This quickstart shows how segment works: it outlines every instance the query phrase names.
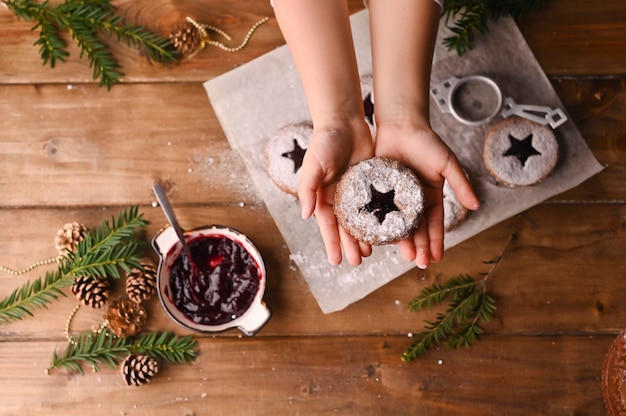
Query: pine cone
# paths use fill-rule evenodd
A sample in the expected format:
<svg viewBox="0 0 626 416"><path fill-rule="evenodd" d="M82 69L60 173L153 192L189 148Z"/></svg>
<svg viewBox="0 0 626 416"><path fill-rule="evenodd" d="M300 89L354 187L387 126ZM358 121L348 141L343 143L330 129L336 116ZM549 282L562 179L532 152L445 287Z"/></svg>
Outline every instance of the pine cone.
<svg viewBox="0 0 626 416"><path fill-rule="evenodd" d="M141 354L132 354L125 359L122 365L122 374L128 386L139 386L147 383L159 372L159 366L157 360L153 357Z"/></svg>
<svg viewBox="0 0 626 416"><path fill-rule="evenodd" d="M175 48L185 55L191 54L197 50L200 47L202 34L191 23L187 22L184 26L178 27L172 32L170 33L169 38Z"/></svg>
<svg viewBox="0 0 626 416"><path fill-rule="evenodd" d="M77 297L77 299L87 306L98 309L102 308L108 299L109 295L109 281L105 278L86 276L81 276L76 278L71 289L72 293Z"/></svg>
<svg viewBox="0 0 626 416"><path fill-rule="evenodd" d="M146 261L140 263L144 270L134 269L127 275L126 282L126 292L128 296L133 302L140 303L143 301L148 300L156 291L157 270L153 263Z"/></svg>
<svg viewBox="0 0 626 416"><path fill-rule="evenodd" d="M125 338L133 336L140 332L147 319L147 313L140 305L127 299L113 302L105 315L105 319L108 323L108 327L116 336Z"/></svg>
<svg viewBox="0 0 626 416"><path fill-rule="evenodd" d="M75 251L79 242L85 238L88 229L78 222L73 222L71 223L66 223L57 233L54 240L55 247L58 251L60 256L66 256L68 251Z"/></svg>

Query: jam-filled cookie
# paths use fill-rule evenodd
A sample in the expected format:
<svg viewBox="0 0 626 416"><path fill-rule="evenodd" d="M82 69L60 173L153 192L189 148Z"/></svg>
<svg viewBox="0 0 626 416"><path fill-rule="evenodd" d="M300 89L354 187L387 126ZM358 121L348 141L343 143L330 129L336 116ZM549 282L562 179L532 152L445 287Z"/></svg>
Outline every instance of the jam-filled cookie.
<svg viewBox="0 0 626 416"><path fill-rule="evenodd" d="M500 182L511 187L533 185L541 181L551 174L558 161L559 146L552 129L532 121L518 117L511 117L500 122L492 127L488 132L485 139L483 156L485 164L490 173Z"/></svg>
<svg viewBox="0 0 626 416"><path fill-rule="evenodd" d="M443 192L444 220L444 231L447 232L455 228L465 220L469 210L463 206L457 198L447 180L444 181Z"/></svg>
<svg viewBox="0 0 626 416"><path fill-rule="evenodd" d="M369 127L373 138L376 134L376 129L374 113L374 96L373 81L373 77L369 75L365 75L360 78L361 91L365 115L365 120Z"/></svg>
<svg viewBox="0 0 626 416"><path fill-rule="evenodd" d="M284 192L297 197L302 162L306 151L313 135L313 127L309 124L305 123L286 125L277 130L267 143L265 149L264 160L265 168L269 176L276 186Z"/></svg>
<svg viewBox="0 0 626 416"><path fill-rule="evenodd" d="M380 245L393 243L405 238L417 227L424 208L424 194L420 182L414 173L400 162L392 159L376 157L361 162L349 168L342 176L338 182L334 199L334 211L340 225L356 239L371 245Z"/></svg>

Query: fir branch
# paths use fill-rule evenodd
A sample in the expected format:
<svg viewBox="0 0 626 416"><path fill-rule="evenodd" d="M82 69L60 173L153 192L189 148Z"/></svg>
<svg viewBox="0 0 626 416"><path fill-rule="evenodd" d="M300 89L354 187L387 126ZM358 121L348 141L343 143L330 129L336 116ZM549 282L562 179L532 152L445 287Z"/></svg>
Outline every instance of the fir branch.
<svg viewBox="0 0 626 416"><path fill-rule="evenodd" d="M95 371L99 371L101 365L105 365L110 368L114 368L127 356L134 353L139 353L152 356L153 358L171 363L189 363L196 359L197 342L190 336L180 337L170 332L159 332L155 331L141 336L135 339L114 337L110 331L102 331L95 333L87 331L80 334L73 343L69 343L61 354L57 354L57 350L53 351L49 370L62 367L70 371L85 375L81 363L88 363Z"/></svg>
<svg viewBox="0 0 626 416"><path fill-rule="evenodd" d="M164 360L171 363L185 363L195 360L196 356L195 350L197 346L197 342L191 336L179 337L170 332L152 332L141 336L128 348L134 353L140 353L150 355L157 359Z"/></svg>
<svg viewBox="0 0 626 416"><path fill-rule="evenodd" d="M453 349L463 346L469 346L484 332L479 323L490 321L496 309L495 298L487 292L487 283L514 237L513 235L505 246L500 255L484 263L493 265L489 271L481 274L483 278L478 281L468 275L460 275L451 278L443 284L434 284L423 289L409 304L409 311L417 311L442 305L447 300L448 305L444 312L437 313L435 321L426 320L424 330L415 335L412 343L400 358L404 361L411 361L426 353L430 349L438 345L444 345Z"/></svg>
<svg viewBox="0 0 626 416"><path fill-rule="evenodd" d="M143 219L143 214L139 214L137 205L120 212L116 218L111 218L111 222L105 220L97 227L90 230L85 237L78 245L75 252L67 252L71 270L66 270L76 276L91 275L109 276L115 278L120 278L119 268L127 272L134 268L140 268L141 257L138 251L141 245L137 234L147 226L148 222Z"/></svg>
<svg viewBox="0 0 626 416"><path fill-rule="evenodd" d="M60 296L67 296L62 290L73 282L58 270L54 272L48 272L43 279L41 278L28 282L21 287L14 290L13 292L0 302L0 324L22 319L26 316L34 316L34 310L42 307L47 308L47 305L59 299Z"/></svg>
<svg viewBox="0 0 626 416"><path fill-rule="evenodd" d="M446 23L453 34L443 39L443 44L450 50L455 50L457 54L461 55L474 47L476 34L487 34L489 20L496 20L501 17L511 16L515 21L525 14L545 4L548 0L445 0L442 13L445 18Z"/></svg>
<svg viewBox="0 0 626 416"><path fill-rule="evenodd" d="M75 278L84 275L120 278L120 269L127 272L134 268L141 268L141 245L137 238L138 232L144 229L148 223L138 211L138 207L134 206L121 211L116 218L112 218L110 223L107 219L94 229L88 231L85 237L78 245L75 252L68 251L66 257L61 260L56 271L46 273L45 278L41 277L25 284L15 290L4 299L0 301L0 324L22 319L27 316L33 316L34 310L45 307L65 294L62 289L73 284Z"/></svg>
<svg viewBox="0 0 626 416"><path fill-rule="evenodd" d="M110 331L101 331L97 333L89 332L84 332L75 338L73 342L68 342L66 348L60 355L54 350L52 355L51 364L48 371L62 366L72 372L77 372L84 375L84 371L80 362L86 362L90 364L94 370L99 371L99 364L104 364L111 368L115 368L118 362L126 355L128 351L125 345L126 341L124 338L117 338L111 335Z"/></svg>
<svg viewBox="0 0 626 416"><path fill-rule="evenodd" d="M63 62L68 55L66 42L58 34L63 31L69 32L72 38L80 48L80 57L88 57L93 73L93 80L100 79L99 85L110 89L113 84L118 83L123 75L120 64L100 37L105 36L118 41L123 40L128 46L142 50L150 60L163 63L171 63L178 59L178 53L169 40L141 26L126 24L121 16L116 15L116 7L108 0L67 0L59 4L51 4L47 1L39 4L32 0L2 0L20 19L37 22L31 30L39 30L39 38L34 44L40 46L39 51L44 64L49 64L53 69L58 61Z"/></svg>

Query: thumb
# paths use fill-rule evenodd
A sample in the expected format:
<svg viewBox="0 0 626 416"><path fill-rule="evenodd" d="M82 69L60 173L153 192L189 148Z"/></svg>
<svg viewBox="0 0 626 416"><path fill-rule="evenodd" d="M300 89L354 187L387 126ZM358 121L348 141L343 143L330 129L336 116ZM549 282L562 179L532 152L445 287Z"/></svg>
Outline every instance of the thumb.
<svg viewBox="0 0 626 416"><path fill-rule="evenodd" d="M317 160L309 154L305 154L303 161L299 185L298 194L302 209L301 213L302 219L307 219L311 217L315 210L317 198L317 193L322 186L325 175L325 173Z"/></svg>

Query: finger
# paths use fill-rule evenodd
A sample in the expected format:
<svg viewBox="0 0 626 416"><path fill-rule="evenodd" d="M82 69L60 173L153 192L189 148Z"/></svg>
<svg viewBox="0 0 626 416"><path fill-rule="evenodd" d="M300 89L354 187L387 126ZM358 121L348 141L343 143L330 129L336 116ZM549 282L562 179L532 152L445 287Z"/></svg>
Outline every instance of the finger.
<svg viewBox="0 0 626 416"><path fill-rule="evenodd" d="M428 237L430 244L430 262L438 262L443 258L444 244L444 227L443 225L444 217L442 201L440 196L437 204L429 208L426 215L426 225L428 228Z"/></svg>
<svg viewBox="0 0 626 416"><path fill-rule="evenodd" d="M411 235L409 238L402 240L398 243L402 257L406 260L410 262L414 261L416 258L416 251L414 241Z"/></svg>
<svg viewBox="0 0 626 416"><path fill-rule="evenodd" d="M315 214L323 241L329 262L334 265L340 264L342 259L341 248L341 241L339 233L339 227L335 216L331 206L320 199L318 199L315 210Z"/></svg>
<svg viewBox="0 0 626 416"><path fill-rule="evenodd" d="M346 258L349 264L353 266L357 266L361 263L362 259L361 254L361 248L359 242L346 231L343 227L339 227L339 235L341 240L341 244Z"/></svg>
<svg viewBox="0 0 626 416"><path fill-rule="evenodd" d="M324 173L322 168L315 158L307 152L304 157L302 166L298 192L298 196L301 206L301 215L304 220L311 217L316 210L317 194L323 184Z"/></svg>
<svg viewBox="0 0 626 416"><path fill-rule="evenodd" d="M413 241L415 248L415 261L418 268L422 269L426 269L430 263L431 259L430 250L429 232L427 225L427 220L424 215L420 221L418 228L414 231L413 236Z"/></svg>
<svg viewBox="0 0 626 416"><path fill-rule="evenodd" d="M448 164L442 173L442 174L448 182L453 190L457 198L462 205L469 209L474 210L478 209L480 206L480 202L473 190L470 182L455 156Z"/></svg>
<svg viewBox="0 0 626 416"><path fill-rule="evenodd" d="M362 258L363 257L369 257L372 253L372 246L368 244L361 242L359 242L359 245Z"/></svg>

